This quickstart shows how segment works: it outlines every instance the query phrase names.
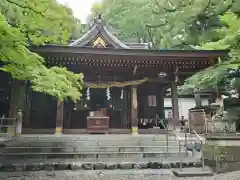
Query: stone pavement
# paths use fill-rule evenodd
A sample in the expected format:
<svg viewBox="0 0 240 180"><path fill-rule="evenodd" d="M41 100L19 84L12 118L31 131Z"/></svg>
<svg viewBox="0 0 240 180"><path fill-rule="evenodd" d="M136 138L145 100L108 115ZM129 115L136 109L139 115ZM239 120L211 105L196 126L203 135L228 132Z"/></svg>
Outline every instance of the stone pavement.
<svg viewBox="0 0 240 180"><path fill-rule="evenodd" d="M7 173L1 174L0 172L0 179L3 180L56 180L107 180L158 180L169 180L172 175L171 171L167 170L143 170L139 171L133 170L129 171L125 170L116 170L114 171L80 171L72 172L68 171L54 172L41 172L17 173L11 174Z"/></svg>
<svg viewBox="0 0 240 180"><path fill-rule="evenodd" d="M240 180L240 171L238 171L222 174L216 174L211 177L199 177L179 178L174 176L171 171L167 170L116 170L114 171L74 171L76 172L71 171L67 171L55 172L56 171L48 172L43 171L39 172L24 172L4 173L0 173L0 180Z"/></svg>

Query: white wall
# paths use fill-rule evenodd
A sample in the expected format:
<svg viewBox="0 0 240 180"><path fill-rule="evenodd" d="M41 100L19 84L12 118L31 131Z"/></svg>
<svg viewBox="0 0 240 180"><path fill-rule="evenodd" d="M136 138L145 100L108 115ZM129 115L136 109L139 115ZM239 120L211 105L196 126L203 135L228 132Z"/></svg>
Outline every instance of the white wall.
<svg viewBox="0 0 240 180"><path fill-rule="evenodd" d="M188 110L194 107L195 107L195 102L194 98L180 98L178 99L179 109L179 115L181 119L181 116L184 116L184 118L188 118ZM164 106L165 108L168 107L168 108L172 107L172 102L171 98L164 98ZM208 99L204 98L201 98L202 102L202 105L208 105ZM168 112L172 112L172 109L165 109L165 115L166 119L168 116Z"/></svg>

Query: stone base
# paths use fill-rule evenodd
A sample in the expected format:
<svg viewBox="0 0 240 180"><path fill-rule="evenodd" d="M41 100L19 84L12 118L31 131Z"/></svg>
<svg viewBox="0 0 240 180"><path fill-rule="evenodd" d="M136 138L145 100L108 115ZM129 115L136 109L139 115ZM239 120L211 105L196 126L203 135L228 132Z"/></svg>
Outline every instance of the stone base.
<svg viewBox="0 0 240 180"><path fill-rule="evenodd" d="M180 164L180 162L172 162L168 161L160 162L130 162L85 162L71 161L73 162L65 161L61 161L59 162L54 160L48 161L42 160L44 161L34 162L29 161L20 163L22 162L13 163L15 162L10 162L6 164L0 164L0 172L8 172L31 171L39 171L46 170L44 171L63 170L101 170L106 169L110 170L121 169L164 169L179 168ZM210 175L210 171L211 173L213 172L209 170L202 172L201 173L202 168L197 168L196 164L193 163L195 162L189 162L184 164L183 165L182 172L179 171L181 170L173 170L177 177L178 176L196 176L196 174L205 175Z"/></svg>
<svg viewBox="0 0 240 180"><path fill-rule="evenodd" d="M212 176L214 175L212 170L209 168L205 167L204 169L202 168L189 168L175 169L173 170L173 174L178 177L195 177L208 176Z"/></svg>
<svg viewBox="0 0 240 180"><path fill-rule="evenodd" d="M56 127L55 134L62 134L62 127Z"/></svg>
<svg viewBox="0 0 240 180"><path fill-rule="evenodd" d="M138 135L139 134L138 131L138 127L133 127L132 126L131 131L133 135Z"/></svg>
<svg viewBox="0 0 240 180"><path fill-rule="evenodd" d="M181 128L180 127L176 127L175 130L176 133L181 133Z"/></svg>
<svg viewBox="0 0 240 180"><path fill-rule="evenodd" d="M14 134L14 128L12 127L8 127L7 129L7 133L10 134Z"/></svg>

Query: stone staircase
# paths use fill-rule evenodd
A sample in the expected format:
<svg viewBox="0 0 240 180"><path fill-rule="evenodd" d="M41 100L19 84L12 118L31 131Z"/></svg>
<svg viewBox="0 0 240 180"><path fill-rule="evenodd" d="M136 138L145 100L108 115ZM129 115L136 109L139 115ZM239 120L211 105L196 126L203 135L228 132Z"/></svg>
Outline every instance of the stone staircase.
<svg viewBox="0 0 240 180"><path fill-rule="evenodd" d="M6 143L6 147L2 148L1 152L4 157L13 158L15 159L24 157L31 158L39 157L46 158L76 158L80 159L89 158L128 158L163 157L179 156L179 153L184 156L186 153L185 148L174 139L170 135L168 145L165 136L160 135L158 136L151 136L143 135L145 136L117 135L97 135L69 136L63 135L65 136L24 136L16 140L11 141Z"/></svg>
<svg viewBox="0 0 240 180"><path fill-rule="evenodd" d="M185 142L185 138L180 135L177 139L173 134L164 135L159 135L23 135L5 143L5 146L0 149L2 166L1 165L3 171L37 170L56 169L54 170L70 169L74 170L83 168L84 169L114 169L118 168L123 169L142 168L149 168L158 169L162 168L199 167L201 166L201 157L199 153L195 153L186 150ZM188 143L195 142L195 138L188 135Z"/></svg>

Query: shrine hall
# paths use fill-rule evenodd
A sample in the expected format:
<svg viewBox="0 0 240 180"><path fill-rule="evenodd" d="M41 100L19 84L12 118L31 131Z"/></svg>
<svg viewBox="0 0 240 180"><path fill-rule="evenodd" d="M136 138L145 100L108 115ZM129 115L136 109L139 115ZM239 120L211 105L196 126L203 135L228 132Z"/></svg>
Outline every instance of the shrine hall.
<svg viewBox="0 0 240 180"><path fill-rule="evenodd" d="M31 91L28 86L25 92L25 101L23 111L23 133L52 134L56 133L71 134L99 133L116 134L124 134L137 133L141 134L156 133L160 132L162 127L160 122L164 117L164 96L166 89L171 88L172 106L172 115L174 120L179 121L179 115L177 86L183 83L184 80L197 72L217 63L219 58L227 56L228 50L151 50L149 43L126 43L122 42L108 30L106 25L100 17L88 32L81 37L70 44L65 46L59 45L47 45L36 47L31 47L31 51L35 52L44 58L48 67L57 66L65 67L73 73L84 73L84 88L81 99L76 102L68 100L60 102L54 97L49 96L45 94ZM16 85L11 88L19 88Z"/></svg>

